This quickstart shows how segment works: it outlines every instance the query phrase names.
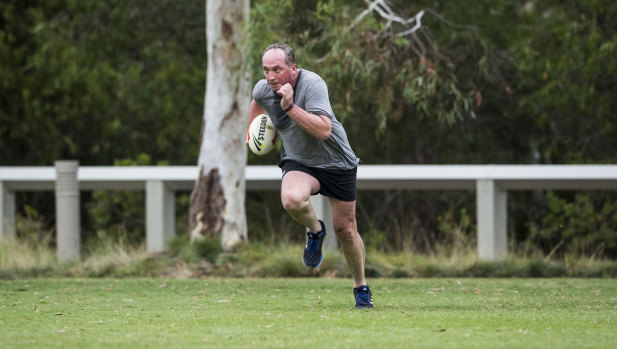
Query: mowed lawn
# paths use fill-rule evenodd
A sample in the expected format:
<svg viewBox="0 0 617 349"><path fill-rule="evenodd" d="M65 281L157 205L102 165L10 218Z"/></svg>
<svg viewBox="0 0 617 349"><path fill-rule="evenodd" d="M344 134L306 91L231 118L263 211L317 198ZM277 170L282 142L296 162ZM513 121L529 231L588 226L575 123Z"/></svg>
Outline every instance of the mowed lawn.
<svg viewBox="0 0 617 349"><path fill-rule="evenodd" d="M441 348L445 347L492 348L498 347L543 348L617 348L617 280L611 279L374 279L370 281L376 308L371 310L354 310L350 279L305 278L301 279L47 279L0 281L0 348L98 347L103 348L163 347L296 348Z"/></svg>

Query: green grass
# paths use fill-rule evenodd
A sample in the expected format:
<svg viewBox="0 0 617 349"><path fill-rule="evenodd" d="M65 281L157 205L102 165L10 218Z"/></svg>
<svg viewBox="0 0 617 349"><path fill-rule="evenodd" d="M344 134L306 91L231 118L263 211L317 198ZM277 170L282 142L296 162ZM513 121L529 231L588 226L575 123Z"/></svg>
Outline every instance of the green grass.
<svg viewBox="0 0 617 349"><path fill-rule="evenodd" d="M114 348L152 347L338 348L455 347L613 348L617 342L617 279L371 279L376 308L371 310L354 310L350 279L302 278L254 278L240 279L218 278L194 279L86 279L37 279L0 281L0 347L17 348L89 347Z"/></svg>

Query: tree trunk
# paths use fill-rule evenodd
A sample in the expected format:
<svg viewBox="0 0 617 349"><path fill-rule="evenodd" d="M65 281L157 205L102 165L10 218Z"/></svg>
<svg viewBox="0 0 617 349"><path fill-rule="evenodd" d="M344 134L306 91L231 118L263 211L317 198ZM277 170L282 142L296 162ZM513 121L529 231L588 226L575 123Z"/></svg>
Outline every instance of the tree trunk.
<svg viewBox="0 0 617 349"><path fill-rule="evenodd" d="M198 163L200 171L191 195L189 224L191 240L205 236L221 237L223 248L228 249L247 239L245 205L245 172L246 158L245 133L250 97L248 70L243 66L244 58L241 46L249 15L249 0L206 0L206 26L208 67L201 143Z"/></svg>

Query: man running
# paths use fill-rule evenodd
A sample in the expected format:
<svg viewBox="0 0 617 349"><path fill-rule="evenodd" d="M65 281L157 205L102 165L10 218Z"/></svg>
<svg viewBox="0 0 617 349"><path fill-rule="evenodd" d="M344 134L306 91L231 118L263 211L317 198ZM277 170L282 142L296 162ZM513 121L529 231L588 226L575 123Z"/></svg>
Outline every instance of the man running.
<svg viewBox="0 0 617 349"><path fill-rule="evenodd" d="M356 176L359 160L350 147L345 130L335 116L330 105L326 83L320 76L307 70L297 68L293 49L285 44L277 43L267 47L262 57L262 66L265 78L255 85L249 113L249 123L260 114L268 114L278 131L282 144L280 167L282 171L281 200L284 208L293 219L309 228L307 243L303 255L303 262L307 267L316 268L323 262L322 247L326 234L326 229L322 220L318 219L309 201L310 196L318 193L328 197L332 216L334 229L353 277L356 309L373 308L371 291L366 281L364 269L365 253L363 242L357 230L356 214Z"/></svg>

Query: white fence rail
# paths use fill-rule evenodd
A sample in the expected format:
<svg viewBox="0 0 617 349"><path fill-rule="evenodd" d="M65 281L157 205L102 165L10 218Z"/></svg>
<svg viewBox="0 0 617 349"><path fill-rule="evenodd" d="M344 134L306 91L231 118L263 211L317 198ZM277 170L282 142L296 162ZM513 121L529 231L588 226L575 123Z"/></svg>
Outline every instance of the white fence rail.
<svg viewBox="0 0 617 349"><path fill-rule="evenodd" d="M483 259L493 260L505 257L507 253L507 191L514 190L557 189L562 190L617 190L617 165L361 165L358 169L358 190L408 189L417 190L476 190L478 256ZM164 166L108 167L76 166L77 172L75 176L79 190L146 190L146 242L148 251L164 251L166 240L175 234L175 192L181 190L191 190L199 172L197 166ZM56 163L56 167L0 167L0 238L9 238L15 235L15 191L56 191L56 204L61 205L65 197L60 186L56 183L62 166L68 165L65 161ZM277 166L248 166L245 173L247 190L279 190L281 173ZM57 230L68 229L80 221L78 216L57 206L57 222L62 221L67 228L57 226ZM318 196L311 199L318 213L331 228L327 199ZM61 244L76 245L74 240L68 242L58 241L60 252ZM59 254L60 259L74 257L69 250L64 256ZM332 247L336 245L336 240L328 240L325 245ZM57 231L59 238L64 232ZM69 211L76 211L74 207Z"/></svg>

